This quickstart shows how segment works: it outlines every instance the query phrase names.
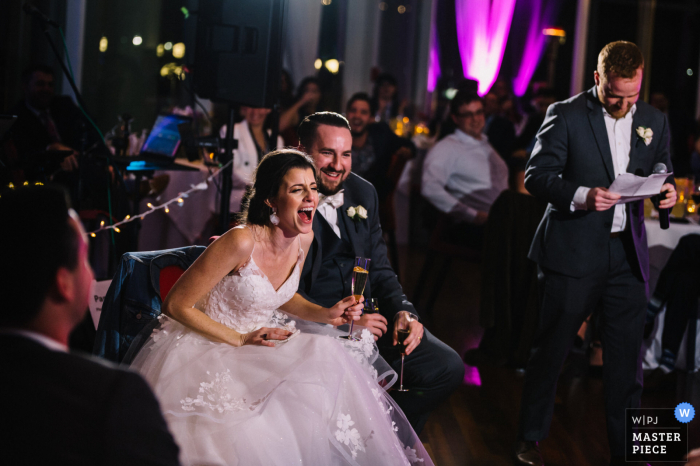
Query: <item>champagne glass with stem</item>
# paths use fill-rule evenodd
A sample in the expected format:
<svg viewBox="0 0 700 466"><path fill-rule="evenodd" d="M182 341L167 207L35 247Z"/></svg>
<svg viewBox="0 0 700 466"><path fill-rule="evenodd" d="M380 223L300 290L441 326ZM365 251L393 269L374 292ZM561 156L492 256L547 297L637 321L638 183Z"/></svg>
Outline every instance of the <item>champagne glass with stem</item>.
<svg viewBox="0 0 700 466"><path fill-rule="evenodd" d="M403 372L405 355L406 351L405 340L410 334L410 322L414 320L407 311L399 311L394 318L394 325L397 330L397 336L398 348L401 352L401 367L399 392L404 392L409 390L403 388Z"/></svg>
<svg viewBox="0 0 700 466"><path fill-rule="evenodd" d="M368 278L368 270L371 259L360 257L355 257L352 275L352 294L359 303L363 294ZM359 338L352 335L354 325L354 321L351 321L351 326L348 335L338 337L340 338L355 341L359 341Z"/></svg>

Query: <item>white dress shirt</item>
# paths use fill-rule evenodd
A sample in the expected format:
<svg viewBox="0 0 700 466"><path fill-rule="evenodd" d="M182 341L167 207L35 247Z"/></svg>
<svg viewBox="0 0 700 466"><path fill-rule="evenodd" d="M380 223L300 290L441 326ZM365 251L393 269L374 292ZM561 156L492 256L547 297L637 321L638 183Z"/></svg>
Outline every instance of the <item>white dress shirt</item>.
<svg viewBox="0 0 700 466"><path fill-rule="evenodd" d="M443 212L448 213L457 207L463 212L467 221L473 221L479 212L488 212L490 207L503 190L508 189L508 168L503 160L490 145L486 136L482 135L481 139L476 139L457 129L454 133L446 137L435 145L427 155L424 163L421 192L436 208Z"/></svg>
<svg viewBox="0 0 700 466"><path fill-rule="evenodd" d="M329 224L337 236L340 238L341 234L338 222L338 213L337 208L332 205L327 196L319 194L319 202L317 208L317 212L319 212ZM334 197L338 199L340 206L343 206L343 190L341 190L334 195L328 197Z"/></svg>
<svg viewBox="0 0 700 466"><path fill-rule="evenodd" d="M604 119L610 147L615 175L615 178L621 174L626 173L630 159L633 117L636 110L636 103L627 114L623 118L617 119L612 116L603 108ZM618 204L614 206L614 216L611 231L612 233L624 231L626 224L626 213L624 204ZM586 198L591 188L581 186L577 190L574 196L572 210L586 210Z"/></svg>

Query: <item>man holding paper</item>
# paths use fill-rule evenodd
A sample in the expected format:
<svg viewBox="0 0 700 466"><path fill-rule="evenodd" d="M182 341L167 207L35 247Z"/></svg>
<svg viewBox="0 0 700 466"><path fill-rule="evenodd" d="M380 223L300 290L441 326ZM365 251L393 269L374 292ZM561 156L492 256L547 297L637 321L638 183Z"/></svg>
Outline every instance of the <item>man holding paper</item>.
<svg viewBox="0 0 700 466"><path fill-rule="evenodd" d="M621 196L608 190L614 180L623 173L650 176L656 163L664 163L671 173L668 124L663 113L638 100L645 62L636 44L620 41L606 45L599 55L593 88L568 100L550 106L527 167L525 184L528 191L549 204L532 244L529 257L538 263L544 275L544 293L538 334L527 369L522 398L518 441L515 454L519 464L541 465L543 461L537 443L548 435L554 404L558 375L579 327L600 303L603 314L602 334L605 358L603 370L608 435L613 465L625 461L625 408L639 407L642 388L640 349L644 324L649 263L642 200L618 205ZM671 177L660 189L667 194L658 207L670 209L676 202L675 189Z"/></svg>

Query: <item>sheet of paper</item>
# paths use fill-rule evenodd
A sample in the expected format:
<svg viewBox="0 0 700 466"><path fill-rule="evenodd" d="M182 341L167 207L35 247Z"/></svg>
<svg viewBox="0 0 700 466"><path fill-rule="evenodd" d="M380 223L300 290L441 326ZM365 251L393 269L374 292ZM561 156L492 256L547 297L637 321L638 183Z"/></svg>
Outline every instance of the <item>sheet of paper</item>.
<svg viewBox="0 0 700 466"><path fill-rule="evenodd" d="M97 329L102 309L103 302L112 280L96 281L93 278L92 285L92 289L89 302L89 309L96 329Z"/></svg>
<svg viewBox="0 0 700 466"><path fill-rule="evenodd" d="M665 174L653 174L648 177L641 177L629 173L625 173L618 176L610 186L609 191L618 194L622 196L617 203L622 204L651 197L659 194L662 186L666 180L673 173Z"/></svg>

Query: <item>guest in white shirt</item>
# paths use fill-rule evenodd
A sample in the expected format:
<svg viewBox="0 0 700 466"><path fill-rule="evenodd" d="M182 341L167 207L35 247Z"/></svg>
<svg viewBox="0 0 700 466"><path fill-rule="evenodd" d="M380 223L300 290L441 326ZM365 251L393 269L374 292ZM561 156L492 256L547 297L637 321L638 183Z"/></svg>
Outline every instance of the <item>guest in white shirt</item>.
<svg viewBox="0 0 700 466"><path fill-rule="evenodd" d="M428 154L424 163L421 192L439 211L449 214L457 223L465 223L480 227L486 222L490 206L508 186L508 169L506 164L489 143L486 136L482 133L485 123L483 105L478 95L460 90L452 100L450 109L451 117L457 127L456 131L437 143Z"/></svg>
<svg viewBox="0 0 700 466"><path fill-rule="evenodd" d="M247 187L251 184L253 172L264 155L271 151L285 146L282 139L279 135L275 146L271 140L271 130L264 128L265 119L271 111L271 109L241 106L240 112L244 119L240 122L234 125L233 138L238 141L238 147L234 150L233 175L233 183L230 204L232 211L238 211ZM224 138L226 134L227 124L220 128L220 137Z"/></svg>

